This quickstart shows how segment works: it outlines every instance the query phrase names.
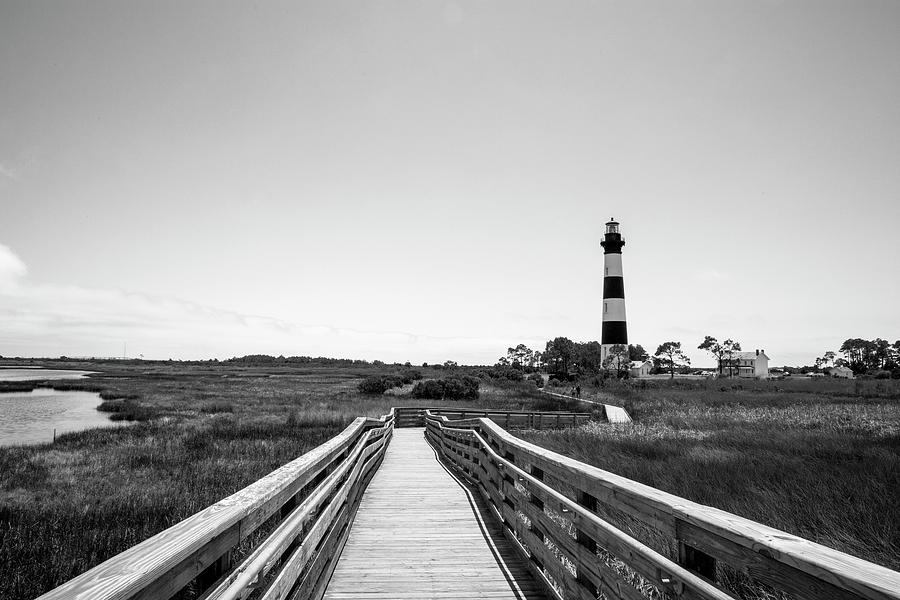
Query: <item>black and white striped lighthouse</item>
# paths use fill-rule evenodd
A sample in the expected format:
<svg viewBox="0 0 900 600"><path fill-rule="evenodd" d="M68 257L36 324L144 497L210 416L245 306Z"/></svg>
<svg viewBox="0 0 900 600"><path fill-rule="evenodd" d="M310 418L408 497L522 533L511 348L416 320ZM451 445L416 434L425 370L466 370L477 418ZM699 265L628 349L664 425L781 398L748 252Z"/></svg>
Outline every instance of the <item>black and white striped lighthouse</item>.
<svg viewBox="0 0 900 600"><path fill-rule="evenodd" d="M603 313L601 339L601 358L605 362L611 347L618 344L627 345L627 336L622 258L622 247L626 244L619 231L619 223L612 218L606 224L605 238L599 243L604 250Z"/></svg>

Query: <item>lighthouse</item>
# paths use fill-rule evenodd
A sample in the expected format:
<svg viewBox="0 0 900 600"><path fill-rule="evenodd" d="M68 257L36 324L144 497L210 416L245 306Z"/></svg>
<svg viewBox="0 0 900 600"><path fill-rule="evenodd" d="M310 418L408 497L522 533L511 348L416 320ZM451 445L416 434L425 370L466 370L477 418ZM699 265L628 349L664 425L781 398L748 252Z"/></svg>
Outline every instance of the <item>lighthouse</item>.
<svg viewBox="0 0 900 600"><path fill-rule="evenodd" d="M604 251L604 273L601 345L601 358L605 362L612 346L618 344L627 345L627 336L622 258L622 247L626 244L619 230L619 223L612 218L606 224L606 229L604 237L600 244Z"/></svg>

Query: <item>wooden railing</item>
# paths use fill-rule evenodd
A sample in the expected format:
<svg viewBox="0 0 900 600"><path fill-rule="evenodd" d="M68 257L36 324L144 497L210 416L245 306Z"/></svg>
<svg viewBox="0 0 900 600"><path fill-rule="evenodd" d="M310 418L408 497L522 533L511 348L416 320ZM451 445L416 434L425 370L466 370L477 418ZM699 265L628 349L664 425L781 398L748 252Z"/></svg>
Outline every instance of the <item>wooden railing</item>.
<svg viewBox="0 0 900 600"><path fill-rule="evenodd" d="M570 427L588 422L591 418L591 413L555 412L487 410L478 409L398 407L394 409L396 413L396 427L424 427L426 410L435 415L444 416L451 420L456 420L480 417L489 419L506 429L540 429Z"/></svg>
<svg viewBox="0 0 900 600"><path fill-rule="evenodd" d="M608 404L594 400L557 393L542 389L542 393L552 397L572 401L590 404L599 407L603 412L605 419L611 423L628 423L632 421L630 416L624 407Z"/></svg>
<svg viewBox="0 0 900 600"><path fill-rule="evenodd" d="M733 598L722 583L725 577L749 578L753 584L774 591L770 598L790 597L809 600L862 599L900 599L900 573L715 508L704 506L585 464L514 437L490 420L482 418L452 421L445 415L426 412L426 436L441 456L478 487L514 544L527 559L531 570L552 596L569 599L594 600L601 593L610 599L641 600L664 593L667 597L726 600Z"/></svg>
<svg viewBox="0 0 900 600"><path fill-rule="evenodd" d="M143 599L166 600L189 585L206 600L244 599L253 592L265 600L288 598L320 598L349 532L349 527L365 487L380 463L394 427L395 411L378 419L359 417L337 436L240 491L110 559L44 595L41 600L71 599L98 600ZM235 568L230 562L237 545L262 526L273 531Z"/></svg>

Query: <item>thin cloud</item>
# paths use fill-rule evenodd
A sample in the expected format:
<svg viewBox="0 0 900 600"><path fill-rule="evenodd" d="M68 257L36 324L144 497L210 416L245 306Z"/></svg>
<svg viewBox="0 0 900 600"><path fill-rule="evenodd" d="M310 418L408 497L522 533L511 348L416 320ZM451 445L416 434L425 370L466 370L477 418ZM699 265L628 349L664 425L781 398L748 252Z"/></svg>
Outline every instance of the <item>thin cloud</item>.
<svg viewBox="0 0 900 600"><path fill-rule="evenodd" d="M244 314L180 299L114 290L34 283L24 279L28 267L7 247L0 245L0 283L7 282L0 290L0 354L23 354L21 340L28 340L28 354L47 356L66 355L119 356L126 342L130 355L142 354L148 358L168 358L201 359L258 353L376 359L393 362L410 360L436 362L452 359L462 362L493 362L499 350L509 345L509 340L466 337L442 337L395 331L369 331L316 324L301 324L264 316Z"/></svg>
<svg viewBox="0 0 900 600"><path fill-rule="evenodd" d="M24 262L16 255L12 249L0 243L0 290L17 284L20 279L25 276L27 272L27 268Z"/></svg>
<svg viewBox="0 0 900 600"><path fill-rule="evenodd" d="M9 179L15 181L19 181L19 173L13 168L6 164L0 163L0 175L4 178Z"/></svg>
<svg viewBox="0 0 900 600"><path fill-rule="evenodd" d="M721 281L729 279L729 275L714 269L706 269L699 271L695 271L693 275L694 279L700 281Z"/></svg>

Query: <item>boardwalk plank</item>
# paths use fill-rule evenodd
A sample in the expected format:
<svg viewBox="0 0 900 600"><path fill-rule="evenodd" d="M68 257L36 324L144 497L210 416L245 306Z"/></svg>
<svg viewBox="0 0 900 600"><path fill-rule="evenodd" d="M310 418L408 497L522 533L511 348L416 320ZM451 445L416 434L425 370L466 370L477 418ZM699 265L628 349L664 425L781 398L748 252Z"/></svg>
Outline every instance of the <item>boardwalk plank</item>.
<svg viewBox="0 0 900 600"><path fill-rule="evenodd" d="M465 492L440 464L425 439L422 428L395 429L383 463L366 490L346 544L325 593L325 600L441 599L446 600L477 598L532 600L545 600L544 593L502 535L499 524L481 516L481 524Z"/></svg>

